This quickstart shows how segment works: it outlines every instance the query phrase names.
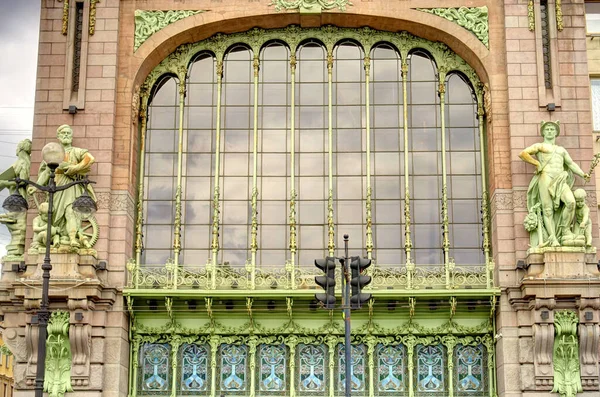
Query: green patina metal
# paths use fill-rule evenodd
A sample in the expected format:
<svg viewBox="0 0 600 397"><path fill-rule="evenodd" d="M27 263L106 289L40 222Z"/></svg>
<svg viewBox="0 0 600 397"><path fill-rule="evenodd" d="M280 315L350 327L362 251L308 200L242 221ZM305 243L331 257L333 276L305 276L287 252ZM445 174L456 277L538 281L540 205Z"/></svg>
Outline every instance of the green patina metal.
<svg viewBox="0 0 600 397"><path fill-rule="evenodd" d="M413 49L421 48L430 53L440 72L440 90L445 90L445 76L452 72L459 72L466 76L476 90L478 105L480 129L480 140L484 140L483 117L483 87L473 69L444 44L431 42L411 35L407 32L395 33L377 31L369 28L358 29L346 29L329 26L315 29L302 29L296 26L291 26L286 28L270 30L256 29L239 34L225 35L220 34L198 43L182 45L162 62L150 73L141 90L142 109L147 110L148 92L161 76L168 74L176 75L181 82L186 80L187 66L194 55L201 51L209 51L215 54L217 63L217 115L216 136L217 146L213 202L212 259L206 268L210 281L208 289L217 289L216 279L219 270L217 266L217 255L220 249L218 240L220 224L219 198L220 194L220 123L223 57L227 48L236 43L247 44L257 55L264 44L275 39L286 42L294 54L301 41L312 38L320 40L325 44L327 51L329 112L328 138L330 143L328 156L329 164L329 186L327 218L328 228L328 251L333 254L335 246L333 203L333 188L332 141L333 132L331 91L332 89L333 49L336 43L343 39L353 39L364 47L366 54L378 42L388 42L398 48L402 59L403 95L406 96L406 85L408 66L405 61ZM482 205L483 215L484 250L486 255L486 268L484 272L489 279L487 284L492 285L490 268L489 219L489 208L487 204L487 191L485 178L484 151L481 151L482 182L484 197ZM406 174L405 183L405 249L407 257L407 266L410 270L412 245L410 226L410 188ZM448 255L448 232L447 197L443 194L445 204L443 218L446 279L450 280L452 271L451 259ZM290 250L296 250L295 231L295 201L290 201ZM136 229L136 258L138 263L141 250L141 227L143 219L142 206L138 203L138 223ZM145 141L146 127L146 116L142 115L141 142ZM254 251L256 247L256 224L253 220L252 236ZM403 104L404 118L408 120L408 107L406 97ZM405 174L408 169L408 154L405 146ZM408 126L404 123L404 139L408 140ZM257 199L259 191L253 189L253 204ZM257 119L256 114L254 118L255 141L256 141ZM291 186L290 197L295 197L295 185ZM179 170L177 191L181 190L180 181L181 173ZM295 60L290 59L290 67L295 69ZM143 181L140 180L139 192L143 192ZM253 185L255 189L256 172L253 172ZM254 267L255 261L251 260L248 267ZM253 218L256 218L256 209L253 205ZM176 254L180 247L175 243L174 247ZM259 68L258 59L255 59L255 67ZM181 198L175 204L180 208ZM365 197L369 197L368 186ZM250 271L253 279L255 270ZM367 211L370 203L367 199ZM369 236L369 228L365 232Z"/></svg>
<svg viewBox="0 0 600 397"><path fill-rule="evenodd" d="M11 356L13 355L9 348L5 345L0 345L0 354L3 355L7 356Z"/></svg>
<svg viewBox="0 0 600 397"><path fill-rule="evenodd" d="M46 344L47 352L44 385L44 391L48 393L49 397L63 397L65 393L73 391L71 384L71 362L72 358L71 353L69 337L69 321L70 317L69 312L59 310L52 313L48 325L48 336Z"/></svg>
<svg viewBox="0 0 600 397"><path fill-rule="evenodd" d="M579 345L577 333L578 317L576 312L572 311L557 311L554 316L555 337L554 342L553 357L554 379L554 385L552 392L559 393L561 397L575 397L576 394L583 391L581 381L579 355Z"/></svg>
<svg viewBox="0 0 600 397"><path fill-rule="evenodd" d="M345 11L347 6L351 6L353 5L350 0L271 0L270 5L275 7L275 11L281 11L282 9L289 10L298 10L302 13L319 13L323 10L331 10L338 7L341 11Z"/></svg>
<svg viewBox="0 0 600 397"><path fill-rule="evenodd" d="M467 7L464 6L456 8L417 8L417 10L430 13L446 19L457 24L474 34L485 46L489 48L489 34L488 11L487 6L479 7Z"/></svg>
<svg viewBox="0 0 600 397"><path fill-rule="evenodd" d="M291 26L283 29L266 30L258 29L231 35L218 35L197 43L182 45L152 71L140 89L141 106L140 117L140 175L143 175L148 102L151 90L164 75L176 76L179 82L186 82L189 63L200 51L208 51L215 55L217 104L211 257L206 265L198 267L183 266L173 258L165 265L151 266L141 263L144 183L140 177L136 227L136 257L127 263L128 281L124 293L131 316L131 360L130 397L153 394L143 390L144 369L142 352L145 346L162 343L169 350L170 386L160 395L177 395L182 372L180 350L188 344L207 345L208 351L206 380L210 385L204 394L217 397L221 392L217 386L224 381L221 365L223 347L230 345L246 348L248 364L246 396L259 395L260 346L282 344L287 348L289 375L285 396L303 395L298 388L298 349L301 344L323 345L328 349L327 390L322 395L335 396L338 391L335 375L338 367L336 349L344 334L343 321L332 311L312 311L308 309L313 298L314 270L297 266L294 255L278 269L258 268L255 263L258 227L257 146L258 126L256 89L260 64L257 55L265 44L274 39L285 42L290 47L291 94L290 147L289 151L291 170L295 169L296 52L302 42L308 39L320 40L327 50L328 98L329 181L327 204L327 251L335 252L333 201L332 126L332 90L333 50L338 42L348 38L362 46L367 55L377 43L388 42L398 50L402 67L403 106L404 120L408 120L407 84L408 80L408 57L414 49L421 49L430 54L439 72L439 95L443 99L448 74L460 72L476 90L481 157L484 265L465 267L455 264L448 252L449 244L444 244L444 263L441 267L416 265L412 259L410 192L408 173L408 145L404 145L405 207L405 239L406 265L391 270L373 266L369 271L374 280L370 286L374 299L367 308L353 314L353 339L365 348L365 377L378 379L377 347L402 344L406 348L408 373L406 395L415 396L418 379L418 346L443 346L445 371L448 375L447 394L454 397L460 381L452 379L460 346L482 346L487 379L485 396L495 397L493 325L493 315L499 290L494 287L493 273L494 265L490 253L489 222L484 151L485 146L483 86L472 68L443 44L431 42L408 34L377 31L369 28L345 29L334 27L307 29ZM254 96L251 247L253 255L246 265L235 269L218 264L221 196L221 100L224 56L228 48L237 43L246 44L254 53ZM289 249L292 254L298 251L296 209L298 196L295 176L293 171L289 177ZM371 213L372 202L369 117L367 117L367 184L365 195L367 249L372 246ZM367 111L369 107L370 57L364 58ZM447 202L443 212L444 242L449 239ZM379 393L373 380L364 392L365 396L375 396ZM408 122L399 133L408 142ZM182 170L179 166L176 192L180 192ZM176 213L181 210L181 195L175 199ZM148 313L148 301L156 302L156 309ZM175 238L172 251L176 254L181 247ZM180 105L186 88L180 83ZM267 309L266 303L275 302L275 309ZM181 218L176 221L176 229L181 227ZM447 200L445 188L441 199ZM446 128L442 123L442 135Z"/></svg>
<svg viewBox="0 0 600 397"><path fill-rule="evenodd" d="M171 10L167 11L153 10L135 10L135 17L134 52L150 37L150 36L167 26L184 18L204 12L204 10Z"/></svg>

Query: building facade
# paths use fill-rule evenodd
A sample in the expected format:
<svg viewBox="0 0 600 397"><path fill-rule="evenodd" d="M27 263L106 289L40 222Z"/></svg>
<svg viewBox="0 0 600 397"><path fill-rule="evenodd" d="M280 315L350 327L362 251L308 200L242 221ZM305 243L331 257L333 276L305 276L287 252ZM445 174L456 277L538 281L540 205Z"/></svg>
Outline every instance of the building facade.
<svg viewBox="0 0 600 397"><path fill-rule="evenodd" d="M98 213L82 222L70 241L58 239L51 249L50 320L45 378L51 396L333 396L345 394L346 365L350 366L352 396L546 397L553 394L595 396L599 394L600 276L596 254L598 228L592 111L595 37L586 35L586 6L591 17L594 6L581 1L317 0L82 0L43 0L31 168L32 180L43 174L42 146L56 140L58 126L71 125L75 146L88 149ZM4 258L0 305L5 321L4 341L15 355L15 396L31 396L35 378L43 253L35 227L42 196L34 192L29 201L26 253ZM374 298L352 314L352 362L346 363L340 300L342 269L336 268L337 307L329 311L315 301L315 259L345 256L345 243L351 256L370 258L368 293Z"/></svg>

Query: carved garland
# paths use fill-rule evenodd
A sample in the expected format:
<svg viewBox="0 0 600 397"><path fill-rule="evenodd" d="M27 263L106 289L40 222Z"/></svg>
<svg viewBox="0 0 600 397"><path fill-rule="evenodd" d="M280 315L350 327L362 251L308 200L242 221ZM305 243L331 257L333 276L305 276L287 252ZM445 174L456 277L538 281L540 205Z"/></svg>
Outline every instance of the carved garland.
<svg viewBox="0 0 600 397"><path fill-rule="evenodd" d="M346 6L352 6L353 4L348 0L271 0L270 5L275 7L275 10L279 12L283 9L288 10L300 10L300 12L319 12L322 10L330 10L337 7L342 11L346 11Z"/></svg>
<svg viewBox="0 0 600 397"><path fill-rule="evenodd" d="M488 10L486 6L480 7L463 7L465 6L457 8L432 8L428 9L424 8L417 8L417 10L433 14L446 19L459 25L472 33L489 49L489 37L488 14Z"/></svg>

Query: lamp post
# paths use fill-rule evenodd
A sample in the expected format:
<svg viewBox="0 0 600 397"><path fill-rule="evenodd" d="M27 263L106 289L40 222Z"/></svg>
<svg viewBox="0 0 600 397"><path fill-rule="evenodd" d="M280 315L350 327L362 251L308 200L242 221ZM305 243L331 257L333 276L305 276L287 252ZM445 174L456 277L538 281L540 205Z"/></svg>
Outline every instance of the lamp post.
<svg viewBox="0 0 600 397"><path fill-rule="evenodd" d="M53 197L56 192L64 191L76 185L93 183L86 178L74 181L60 186L56 186L55 179L56 170L65 157L64 148L58 142L53 142L46 145L42 150L42 156L50 171L48 184L43 186L28 180L18 178L14 179L18 186L31 185L44 192L48 193L48 218L46 234L45 255L42 267L43 272L42 279L42 294L40 308L37 313L39 337L38 341L37 364L35 383L35 397L43 397L44 387L47 329L50 314L49 307L49 283L51 266L50 257L50 250L52 239ZM72 209L83 217L90 217L97 209L96 204L86 191L72 203ZM18 189L4 201L3 208L10 212L25 212L28 208L27 202Z"/></svg>

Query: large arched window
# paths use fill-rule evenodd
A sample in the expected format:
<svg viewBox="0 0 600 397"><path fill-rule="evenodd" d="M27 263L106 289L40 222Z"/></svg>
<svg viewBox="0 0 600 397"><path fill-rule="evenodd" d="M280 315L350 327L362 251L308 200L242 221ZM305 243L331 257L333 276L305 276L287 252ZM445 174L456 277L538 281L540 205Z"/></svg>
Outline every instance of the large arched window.
<svg viewBox="0 0 600 397"><path fill-rule="evenodd" d="M339 29L336 40L314 28L313 34L295 38L291 43L266 34L263 41L228 38L226 49L221 49L210 40L190 46L187 62L152 80L144 145L143 196L143 264L161 264L170 258L182 266L200 267L207 263L233 269L250 265L255 269L311 266L315 258L343 254L343 234L349 234L351 253L371 257L380 266L399 266L409 262L426 267L439 264L482 265L488 257L490 244L484 244L485 229L480 213L486 190L482 170L483 121L477 114L482 105L472 70L445 47L416 38L412 43L399 35L387 34L379 41L364 43Z"/></svg>

